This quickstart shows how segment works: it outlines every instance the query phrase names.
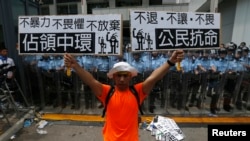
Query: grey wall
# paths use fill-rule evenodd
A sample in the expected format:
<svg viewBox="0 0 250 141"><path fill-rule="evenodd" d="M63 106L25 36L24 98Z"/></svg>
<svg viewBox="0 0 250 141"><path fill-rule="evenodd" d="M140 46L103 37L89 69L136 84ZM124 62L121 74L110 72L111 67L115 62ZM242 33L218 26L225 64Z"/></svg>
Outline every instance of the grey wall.
<svg viewBox="0 0 250 141"><path fill-rule="evenodd" d="M227 43L234 40L232 40L232 35L234 26L235 14L237 1L235 0L226 0L221 3L220 3L218 8L218 12L221 13L221 43Z"/></svg>
<svg viewBox="0 0 250 141"><path fill-rule="evenodd" d="M232 40L239 45L241 43L239 42L245 41L248 47L250 43L249 36L250 38L250 8L249 10L250 5L250 1L248 0L238 0L236 9L234 25L235 25L233 31L232 36Z"/></svg>

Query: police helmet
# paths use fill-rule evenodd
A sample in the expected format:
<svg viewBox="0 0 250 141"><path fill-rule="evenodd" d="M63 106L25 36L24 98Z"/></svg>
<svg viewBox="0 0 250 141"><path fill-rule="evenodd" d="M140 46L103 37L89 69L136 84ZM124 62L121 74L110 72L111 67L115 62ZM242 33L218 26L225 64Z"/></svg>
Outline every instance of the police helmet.
<svg viewBox="0 0 250 141"><path fill-rule="evenodd" d="M211 50L206 49L205 48L204 53L209 54L211 53Z"/></svg>
<svg viewBox="0 0 250 141"><path fill-rule="evenodd" d="M201 50L195 50L194 53L199 54L201 53Z"/></svg>
<svg viewBox="0 0 250 141"><path fill-rule="evenodd" d="M246 42L241 42L239 47L242 47L246 46Z"/></svg>
<svg viewBox="0 0 250 141"><path fill-rule="evenodd" d="M242 54L242 49L238 48L237 50L236 48L235 54Z"/></svg>
<svg viewBox="0 0 250 141"><path fill-rule="evenodd" d="M230 44L229 42L227 46L228 50L229 51L235 51L237 47L237 46L234 42L230 42Z"/></svg>
<svg viewBox="0 0 250 141"><path fill-rule="evenodd" d="M249 52L249 48L245 46L242 48L242 51L247 52Z"/></svg>

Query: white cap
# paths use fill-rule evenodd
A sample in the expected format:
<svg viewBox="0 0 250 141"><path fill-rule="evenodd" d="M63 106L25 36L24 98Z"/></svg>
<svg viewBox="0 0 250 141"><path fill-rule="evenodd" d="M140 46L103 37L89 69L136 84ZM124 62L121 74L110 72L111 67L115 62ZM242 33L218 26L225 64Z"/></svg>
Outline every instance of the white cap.
<svg viewBox="0 0 250 141"><path fill-rule="evenodd" d="M124 71L126 71L131 72L132 76L132 77L137 76L138 71L136 69L126 62L117 62L119 63L115 63L113 67L107 74L107 75L109 78L113 78L113 74L117 72Z"/></svg>

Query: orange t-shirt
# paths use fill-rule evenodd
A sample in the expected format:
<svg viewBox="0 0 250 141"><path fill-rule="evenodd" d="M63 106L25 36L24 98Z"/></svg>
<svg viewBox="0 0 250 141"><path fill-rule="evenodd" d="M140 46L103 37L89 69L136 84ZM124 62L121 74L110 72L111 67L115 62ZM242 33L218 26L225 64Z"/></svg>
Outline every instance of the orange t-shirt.
<svg viewBox="0 0 250 141"><path fill-rule="evenodd" d="M125 91L122 91L122 92L115 88L114 94L111 97L108 103L106 112L105 123L103 130L104 141L137 141L139 140L138 127L138 111L139 111L137 102L136 98L132 93L129 88ZM145 98L147 95L143 93L142 88L142 83L139 83L135 85L134 86L139 95L140 101L141 104ZM107 85L103 84L103 88L102 93L100 97L97 97L103 102L101 103L105 104L105 100L111 85Z"/></svg>

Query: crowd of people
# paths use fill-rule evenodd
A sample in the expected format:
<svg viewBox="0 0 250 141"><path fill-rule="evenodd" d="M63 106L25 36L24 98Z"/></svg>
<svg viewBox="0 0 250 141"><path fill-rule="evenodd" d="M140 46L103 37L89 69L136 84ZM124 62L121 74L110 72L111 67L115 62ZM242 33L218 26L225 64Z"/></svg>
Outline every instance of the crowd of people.
<svg viewBox="0 0 250 141"><path fill-rule="evenodd" d="M177 66L170 68L170 72L164 76L164 78L157 82L148 98L148 107L144 106L144 110L148 110L152 114L156 108L155 104L159 101L160 108L166 108L167 103L174 108L187 110L192 107L202 108L202 104L207 97L211 97L210 106L210 112L215 115L220 110L219 103L219 98L223 97L223 109L229 113L233 108L232 104L239 110L247 106L249 94L248 93L248 74L250 66L249 57L249 49L243 41L238 47L235 43L231 42L214 49L195 49L185 50L185 55L182 61L180 62L181 70L177 70ZM60 106L64 108L70 103L72 109L80 107L80 97L83 96L86 109L95 107L99 102L93 94L89 86L82 84L72 68L72 76L66 76L66 70L62 55L41 55L31 56L28 55L24 57L25 67L28 76L33 73L32 78L28 79L30 87L30 93L33 93L32 98L33 104L40 105L42 99L45 105L50 105L55 107ZM99 81L106 84L113 84L107 76L108 71L112 68L115 63L123 61L130 64L138 70L138 75L134 77L132 83L138 83L144 80L157 68L166 62L172 54L173 50L165 51L141 52L131 52L129 48L125 48L122 55L116 56L79 55L75 57L81 67L88 71ZM41 80L38 87L37 83L33 83L34 77L38 78L34 80ZM38 93L37 89L41 90Z"/></svg>
<svg viewBox="0 0 250 141"><path fill-rule="evenodd" d="M239 110L250 110L249 101L250 89L250 77L249 73L250 65L249 61L250 57L249 49L243 41L238 47L235 43L231 42L225 45L221 44L220 48L210 49L171 50L165 51L139 52L131 52L129 48L125 48L122 54L118 56L78 55L71 54L57 55L31 55L23 56L24 67L26 75L27 88L29 92L27 96L33 105L42 106L51 106L64 108L69 105L74 109L80 108L82 97L83 97L85 109L89 109L99 107L106 107L106 113L105 124L103 130L104 139L107 140L133 139L138 136L138 119L139 103L143 110L153 114L159 108L167 110L168 106L181 110L189 110L192 106L200 109L204 109L204 101L209 99L209 108L210 114L216 116L221 109L227 112L231 112L235 108ZM0 67L4 70L2 73L1 81L10 84L15 76L15 65L14 60L7 56L7 49L0 47ZM114 85L114 91L107 108L106 98L109 94L110 87ZM128 90L132 84L137 94L137 102L135 97L130 95L131 91ZM21 98L16 93L14 101L19 102ZM126 130L120 130L121 127Z"/></svg>

